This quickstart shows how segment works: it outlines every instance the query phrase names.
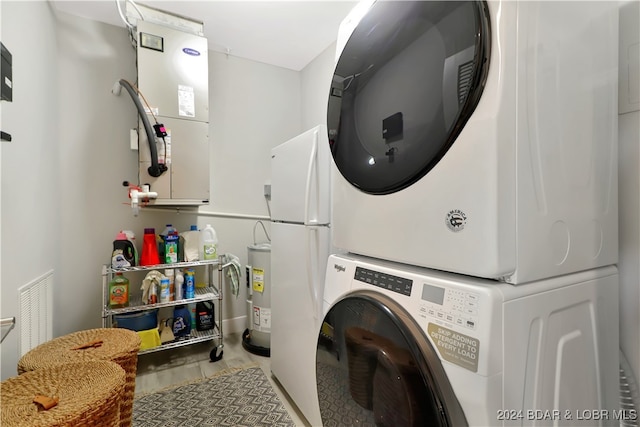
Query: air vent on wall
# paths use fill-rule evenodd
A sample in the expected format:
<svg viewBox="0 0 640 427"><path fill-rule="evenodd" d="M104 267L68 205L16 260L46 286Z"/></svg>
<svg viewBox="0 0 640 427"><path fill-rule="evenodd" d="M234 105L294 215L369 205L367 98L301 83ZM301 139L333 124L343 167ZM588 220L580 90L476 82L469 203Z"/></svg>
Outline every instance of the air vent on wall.
<svg viewBox="0 0 640 427"><path fill-rule="evenodd" d="M20 340L20 354L23 355L40 344L52 339L52 305L53 269L47 273L18 289L20 304L19 320Z"/></svg>

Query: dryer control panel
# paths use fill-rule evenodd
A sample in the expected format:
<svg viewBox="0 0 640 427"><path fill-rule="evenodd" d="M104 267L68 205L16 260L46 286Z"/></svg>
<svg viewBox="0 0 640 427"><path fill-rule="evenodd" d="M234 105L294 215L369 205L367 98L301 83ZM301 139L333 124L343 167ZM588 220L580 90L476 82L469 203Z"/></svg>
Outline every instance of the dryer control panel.
<svg viewBox="0 0 640 427"><path fill-rule="evenodd" d="M479 320L480 296L479 294L459 289L449 288L423 283L421 289L417 284L414 288L415 280L357 266L355 270L354 279L370 285L410 297L414 290L420 298L419 310L417 314L425 320L439 320L446 323L463 327L470 330L476 330Z"/></svg>
<svg viewBox="0 0 640 427"><path fill-rule="evenodd" d="M489 377L502 372L502 327L504 295L506 291L513 291L513 286L491 281L394 263L390 261L376 260L354 254L334 254L329 257L324 292L324 315L344 297L356 297L359 292L366 291L370 297L375 299L377 294L382 294L399 304L405 311L408 319L414 321L416 326L421 329L440 359L447 362L445 369L454 369L450 364L459 366L474 373Z"/></svg>
<svg viewBox="0 0 640 427"><path fill-rule="evenodd" d="M425 283L422 283L422 289L419 316L428 320L435 319L467 328L474 331L478 325L480 302L480 295L475 293L457 289L446 288Z"/></svg>
<svg viewBox="0 0 640 427"><path fill-rule="evenodd" d="M414 281L410 279L405 278L360 267L357 267L354 275L354 279L385 289L405 295L410 297Z"/></svg>

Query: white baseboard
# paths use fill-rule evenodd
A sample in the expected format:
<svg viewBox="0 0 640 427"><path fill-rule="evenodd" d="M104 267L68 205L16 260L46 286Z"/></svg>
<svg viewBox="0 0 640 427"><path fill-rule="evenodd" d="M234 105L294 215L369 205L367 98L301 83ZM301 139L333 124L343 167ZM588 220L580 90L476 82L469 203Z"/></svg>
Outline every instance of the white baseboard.
<svg viewBox="0 0 640 427"><path fill-rule="evenodd" d="M247 316L245 315L234 318L228 319L224 319L222 323L222 329L223 335L236 333L241 334L247 329Z"/></svg>

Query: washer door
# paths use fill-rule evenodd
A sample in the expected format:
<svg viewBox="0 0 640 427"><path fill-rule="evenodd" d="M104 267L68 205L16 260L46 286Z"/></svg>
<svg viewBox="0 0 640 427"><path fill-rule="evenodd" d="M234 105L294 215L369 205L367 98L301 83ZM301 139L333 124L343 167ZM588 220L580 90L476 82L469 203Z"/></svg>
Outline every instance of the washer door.
<svg viewBox="0 0 640 427"><path fill-rule="evenodd" d="M421 329L400 305L384 295L368 291L361 291L350 294L335 304L325 316L318 342L316 357L316 380L322 422L325 427L351 425L374 426L467 426L467 421L436 353Z"/></svg>
<svg viewBox="0 0 640 427"><path fill-rule="evenodd" d="M434 167L451 146L470 117L479 101L487 76L490 41L488 7L484 1L377 1L354 29L339 58L334 74L328 105L327 117L329 141L336 166L346 180L362 191L373 194L389 194L405 188L420 179Z"/></svg>

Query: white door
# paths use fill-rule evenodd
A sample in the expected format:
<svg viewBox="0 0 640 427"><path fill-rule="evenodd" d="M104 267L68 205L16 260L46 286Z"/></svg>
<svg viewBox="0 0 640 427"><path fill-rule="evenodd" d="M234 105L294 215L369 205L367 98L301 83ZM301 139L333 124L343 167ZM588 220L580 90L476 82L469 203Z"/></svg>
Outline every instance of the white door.
<svg viewBox="0 0 640 427"><path fill-rule="evenodd" d="M326 125L319 125L284 143L272 149L271 156L271 179L272 193L271 212L272 220L276 221L309 224L328 224L330 216L330 157Z"/></svg>
<svg viewBox="0 0 640 427"><path fill-rule="evenodd" d="M319 326L322 319L321 308L324 286L324 278L329 249L330 234L327 227L307 227L299 225L272 223L271 274L272 283L271 370L312 426L321 424L315 377L315 356Z"/></svg>

